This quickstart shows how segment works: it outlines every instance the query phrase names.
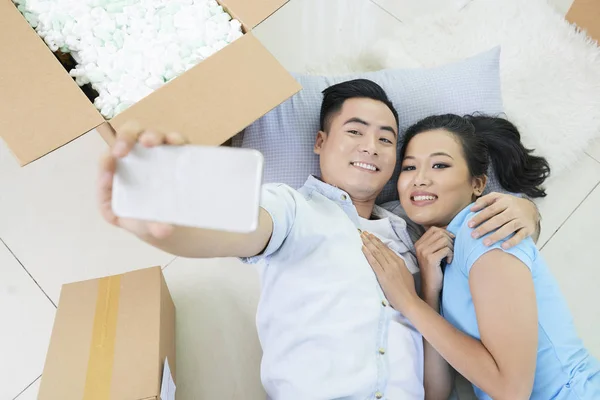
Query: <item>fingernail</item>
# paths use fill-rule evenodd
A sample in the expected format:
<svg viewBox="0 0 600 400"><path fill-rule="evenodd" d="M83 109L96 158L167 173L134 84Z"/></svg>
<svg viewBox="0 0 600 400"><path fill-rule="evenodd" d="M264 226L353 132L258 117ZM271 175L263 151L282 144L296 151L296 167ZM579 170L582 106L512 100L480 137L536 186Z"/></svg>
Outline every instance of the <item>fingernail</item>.
<svg viewBox="0 0 600 400"><path fill-rule="evenodd" d="M475 231L473 232L472 233L472 237L476 239L480 237L479 233Z"/></svg>
<svg viewBox="0 0 600 400"><path fill-rule="evenodd" d="M491 244L491 240L490 239L486 239L485 241L484 239L484 244L485 246L489 246Z"/></svg>
<svg viewBox="0 0 600 400"><path fill-rule="evenodd" d="M121 156L122 155L126 152L127 148L127 143L123 141L120 140L116 142L113 148L113 155L117 156Z"/></svg>
<svg viewBox="0 0 600 400"><path fill-rule="evenodd" d="M510 248L510 244L507 242L506 242L502 244L502 248L506 250Z"/></svg>
<svg viewBox="0 0 600 400"><path fill-rule="evenodd" d="M472 221L468 223L468 226L471 228L473 228L475 224L474 225L474 221L473 223Z"/></svg>

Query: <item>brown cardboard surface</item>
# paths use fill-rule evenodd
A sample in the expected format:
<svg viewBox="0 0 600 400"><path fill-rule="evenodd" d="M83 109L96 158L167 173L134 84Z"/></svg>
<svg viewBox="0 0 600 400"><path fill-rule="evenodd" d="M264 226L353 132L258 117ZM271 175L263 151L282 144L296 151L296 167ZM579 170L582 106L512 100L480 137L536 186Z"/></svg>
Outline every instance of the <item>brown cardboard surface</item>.
<svg viewBox="0 0 600 400"><path fill-rule="evenodd" d="M84 391L90 347L98 289L98 280L94 280L63 285L55 318L52 334L38 396L38 400L75 399L82 399Z"/></svg>
<svg viewBox="0 0 600 400"><path fill-rule="evenodd" d="M153 93L107 123L49 50L44 42L28 24L10 0L0 0L0 135L23 166L96 127L98 131L109 145L114 141L114 130L127 120L136 119L144 126L167 131L180 131L196 144L217 145L223 143L269 111L299 91L301 87L249 31L283 5L289 0L221 0L221 4L243 23L246 34L242 37Z"/></svg>
<svg viewBox="0 0 600 400"><path fill-rule="evenodd" d="M176 311L174 303L168 289L164 276L161 273L161 322L160 326L161 330L160 335L161 339L160 344L160 357L161 363L160 368L161 378L162 380L162 372L165 358L168 358L170 370L172 371L173 381L177 384L176 375L176 338L175 334L176 318Z"/></svg>
<svg viewBox="0 0 600 400"><path fill-rule="evenodd" d="M22 166L65 144L90 130L105 120L101 116L37 34L30 26L10 0L0 0L0 134Z"/></svg>
<svg viewBox="0 0 600 400"><path fill-rule="evenodd" d="M260 117L300 90L301 86L293 79L250 32L221 50L121 113L109 122L116 131L128 120L137 120L142 126L166 132L176 131L182 133L194 144L219 145L242 130Z"/></svg>
<svg viewBox="0 0 600 400"><path fill-rule="evenodd" d="M233 17L241 21L247 28L252 29L263 21L288 2L290 0L218 0L220 4L228 10Z"/></svg>
<svg viewBox="0 0 600 400"><path fill-rule="evenodd" d="M96 127L96 129L99 134L105 141L109 146L112 146L115 141L115 132L110 123L106 122L105 122L100 125Z"/></svg>
<svg viewBox="0 0 600 400"><path fill-rule="evenodd" d="M97 279L63 285L38 399L43 400L70 400L95 399L94 394L89 392L89 384L92 356L105 343L109 343L111 351L110 377L95 386L109 389L110 397L103 396L102 399L127 400L159 399L164 357L169 357L172 372L175 376L175 309L159 266L118 275L119 279L110 278L110 282L118 282L118 287L106 286L107 278ZM105 318L113 312L102 313L105 307L118 308L114 332L105 329ZM118 296L118 302L109 303L110 296ZM104 335L96 335L98 326Z"/></svg>
<svg viewBox="0 0 600 400"><path fill-rule="evenodd" d="M582 29L586 30L588 35L600 43L600 0L575 0L568 13L567 14L566 18L569 22L577 24Z"/></svg>
<svg viewBox="0 0 600 400"><path fill-rule="evenodd" d="M142 399L160 394L161 372L162 363L159 357L161 325L161 269L158 267L130 272L122 277L121 300L121 305L119 310L111 391L111 399Z"/></svg>

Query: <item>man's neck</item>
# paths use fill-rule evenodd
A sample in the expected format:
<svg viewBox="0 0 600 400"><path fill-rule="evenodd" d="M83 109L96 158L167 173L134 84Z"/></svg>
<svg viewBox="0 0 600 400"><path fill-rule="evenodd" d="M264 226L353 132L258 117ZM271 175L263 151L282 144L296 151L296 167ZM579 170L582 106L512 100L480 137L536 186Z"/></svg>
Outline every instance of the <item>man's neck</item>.
<svg viewBox="0 0 600 400"><path fill-rule="evenodd" d="M366 219L370 219L372 214L375 203L375 199L369 200L358 200L351 197L351 199L356 209L359 216ZM325 180L321 177L313 176L322 182L326 183L331 186L338 188L339 186L333 185Z"/></svg>
<svg viewBox="0 0 600 400"><path fill-rule="evenodd" d="M352 201L356 209L359 216L365 219L370 219L373 212L374 207L375 203L375 200L358 200L352 199Z"/></svg>

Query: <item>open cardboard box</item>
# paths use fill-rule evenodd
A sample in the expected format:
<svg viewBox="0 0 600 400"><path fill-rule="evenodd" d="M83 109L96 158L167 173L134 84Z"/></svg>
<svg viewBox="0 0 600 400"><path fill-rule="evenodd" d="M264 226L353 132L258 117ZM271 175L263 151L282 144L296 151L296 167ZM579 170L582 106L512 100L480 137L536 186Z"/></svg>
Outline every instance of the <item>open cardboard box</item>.
<svg viewBox="0 0 600 400"><path fill-rule="evenodd" d="M595 40L600 44L600 0L575 0L567 14L566 18L569 22L574 23L579 27L587 32L588 36Z"/></svg>
<svg viewBox="0 0 600 400"><path fill-rule="evenodd" d="M289 0L218 0L225 10L243 24L244 36L219 51L107 122L10 0L0 0L0 134L22 166L33 161L96 127L107 143L114 139L114 129L118 129L127 120L136 120L144 126L167 132L172 131L182 132L193 144L220 145L301 89L299 85L253 35L251 30L285 4Z"/></svg>

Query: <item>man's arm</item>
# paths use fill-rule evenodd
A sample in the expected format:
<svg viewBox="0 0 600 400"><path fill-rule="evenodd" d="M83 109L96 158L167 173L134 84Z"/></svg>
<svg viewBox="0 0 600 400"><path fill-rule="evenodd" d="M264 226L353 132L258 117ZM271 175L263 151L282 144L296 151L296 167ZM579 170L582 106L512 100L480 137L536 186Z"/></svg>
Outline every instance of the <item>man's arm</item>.
<svg viewBox="0 0 600 400"><path fill-rule="evenodd" d="M271 216L261 207L260 212L258 229L250 233L237 233L175 226L167 237L156 237L149 232L137 236L147 243L164 251L180 257L195 258L234 257L246 258L255 256L260 254L265 250L273 232L273 222Z"/></svg>
<svg viewBox="0 0 600 400"><path fill-rule="evenodd" d="M124 229L134 234L144 241L166 252L179 256L193 258L228 257L250 257L258 255L264 251L273 233L273 220L269 213L261 207L259 215L259 222L257 230L251 233L244 234L177 226L167 224L116 217L112 209L112 188L117 159L125 157L137 142L144 146L151 147L162 145L182 145L186 143L186 139L177 133L163 134L151 131L144 131L137 123L129 123L117 132L117 139L113 148L102 159L100 165L100 176L98 180L98 201L101 214L106 221L116 226Z"/></svg>
<svg viewBox="0 0 600 400"><path fill-rule="evenodd" d="M472 233L473 238L482 237L491 232L495 232L483 241L485 245L489 246L514 234L514 236L501 245L504 249L508 249L516 245L526 238L531 236L536 243L540 233L540 227L541 216L535 203L529 199L525 198L521 198L508 194L492 193L478 199L471 209L472 212L482 211L469 222L469 227L476 228Z"/></svg>
<svg viewBox="0 0 600 400"><path fill-rule="evenodd" d="M541 231L540 226L541 216L535 203L527 198L520 198L512 195L499 193L492 193L478 199L471 209L472 212L482 211L473 218L471 227L476 228L473 232L474 237L481 237L491 232L496 231L485 240L490 240L489 246L514 234L512 238L503 244L503 248L507 249L514 246L530 235L536 243ZM403 218L406 222L411 239L415 242L423 235L424 229L410 220L401 206L398 200L381 205L387 210Z"/></svg>

